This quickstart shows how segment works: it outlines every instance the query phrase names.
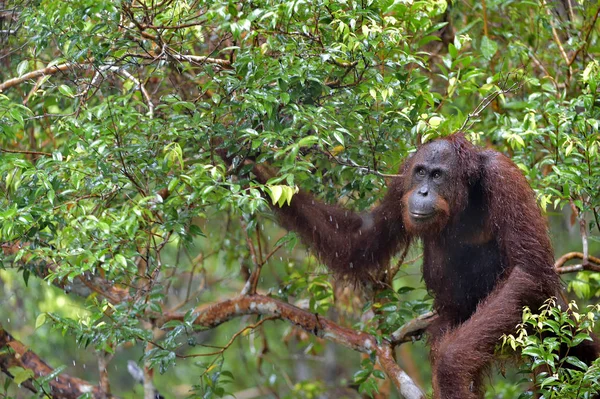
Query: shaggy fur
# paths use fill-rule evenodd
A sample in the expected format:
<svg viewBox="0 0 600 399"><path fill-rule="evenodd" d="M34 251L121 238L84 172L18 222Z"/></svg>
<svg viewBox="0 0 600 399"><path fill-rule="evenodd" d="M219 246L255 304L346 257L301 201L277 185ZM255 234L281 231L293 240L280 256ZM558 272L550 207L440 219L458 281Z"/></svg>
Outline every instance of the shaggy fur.
<svg viewBox="0 0 600 399"><path fill-rule="evenodd" d="M273 207L285 228L296 231L337 275L358 282L381 277L394 253L409 246L413 238L421 238L424 249L423 273L426 286L434 298L434 307L440 317L429 330L435 398L477 399L483 397L482 372L493 358L494 350L503 334L512 333L520 322L523 305L537 310L547 298L559 295L561 288L559 277L553 267L554 257L545 222L529 185L514 163L496 151L478 149L458 134L423 145L400 169L401 176L393 180L381 204L365 215L356 214L337 206L323 204L307 193L301 192L293 197L290 206ZM420 170L432 166L442 171L436 177L442 184L428 184L426 195L435 197L435 217L416 222L407 210L411 196L422 186ZM596 343L586 342L569 353L589 363L600 354ZM256 166L254 170L259 180L265 182L273 173L263 166Z"/></svg>

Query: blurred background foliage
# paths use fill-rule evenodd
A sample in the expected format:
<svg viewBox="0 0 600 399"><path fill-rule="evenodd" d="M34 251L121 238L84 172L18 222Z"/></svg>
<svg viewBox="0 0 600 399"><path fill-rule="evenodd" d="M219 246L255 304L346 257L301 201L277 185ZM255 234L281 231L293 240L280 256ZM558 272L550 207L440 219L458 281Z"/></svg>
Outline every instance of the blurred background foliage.
<svg viewBox="0 0 600 399"><path fill-rule="evenodd" d="M245 316L210 330L155 325L158 315L238 296L258 261L264 264L257 289L344 325L384 335L430 309L431 301L421 282L419 248L412 249L394 280L394 288L373 298L336 283L294 236L278 228L267 207L270 200L289 200L297 186L312 192L323 200L361 211L376 203L385 192L385 179L419 143L463 129L472 142L507 153L527 176L550 222L557 258L570 252L585 269L591 256L600 257L599 42L600 1L446 1L442 0L278 1L125 0L23 1L2 0L0 6L0 216L1 269L0 324L49 363L95 384L107 373L113 393L124 398L142 397L144 389L126 369L131 362L154 372L154 386L166 398L227 396L288 398L359 397L377 389L379 397L396 397L388 381L381 381L368 358L315 337L282 320L257 324L257 316ZM215 151L227 151L236 164L249 156L276 166L281 172L267 186L231 175ZM426 344L420 341L398 347L398 362L426 390L430 379ZM577 299L580 310L598 301L600 273L583 271L563 275L571 299ZM510 367L504 378L490 378L489 398L516 398L530 387ZM4 376L4 397L28 397L28 393ZM223 352L218 350L250 324Z"/></svg>

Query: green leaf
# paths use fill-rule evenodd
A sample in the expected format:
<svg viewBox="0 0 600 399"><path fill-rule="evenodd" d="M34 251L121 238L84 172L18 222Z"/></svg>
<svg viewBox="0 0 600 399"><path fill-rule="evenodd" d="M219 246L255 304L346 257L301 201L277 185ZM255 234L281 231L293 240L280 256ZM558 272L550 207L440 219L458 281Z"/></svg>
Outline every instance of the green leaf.
<svg viewBox="0 0 600 399"><path fill-rule="evenodd" d="M127 268L127 261L125 257L121 254L116 254L115 256L115 260L117 264L124 268Z"/></svg>
<svg viewBox="0 0 600 399"><path fill-rule="evenodd" d="M495 55L498 50L498 46L496 42L490 39L486 36L483 36L481 42L480 48L483 58L489 61Z"/></svg>
<svg viewBox="0 0 600 399"><path fill-rule="evenodd" d="M17 67L17 74L20 78L22 76L28 71L29 67L29 62L28 60L24 60L20 62Z"/></svg>
<svg viewBox="0 0 600 399"><path fill-rule="evenodd" d="M373 374L376 378L381 379L385 379L385 375L383 371L378 369L374 370L373 369Z"/></svg>
<svg viewBox="0 0 600 399"><path fill-rule="evenodd" d="M344 137L343 137L342 133L336 130L334 132L333 130L333 135L336 140L343 146L345 145L344 141Z"/></svg>
<svg viewBox="0 0 600 399"><path fill-rule="evenodd" d="M74 98L74 94L72 89L70 86L64 85L60 85L59 88L59 92L65 96L67 97Z"/></svg>
<svg viewBox="0 0 600 399"><path fill-rule="evenodd" d="M272 204L274 205L278 204L281 197L283 193L283 186L279 185L270 185L272 186L267 186L268 192L271 198Z"/></svg>
<svg viewBox="0 0 600 399"><path fill-rule="evenodd" d="M40 313L37 317L35 323L35 329L37 329L44 325L46 321L46 313Z"/></svg>
<svg viewBox="0 0 600 399"><path fill-rule="evenodd" d="M9 367L8 371L14 376L14 382L19 386L24 382L34 377L35 376L33 370L15 366L16 367Z"/></svg>

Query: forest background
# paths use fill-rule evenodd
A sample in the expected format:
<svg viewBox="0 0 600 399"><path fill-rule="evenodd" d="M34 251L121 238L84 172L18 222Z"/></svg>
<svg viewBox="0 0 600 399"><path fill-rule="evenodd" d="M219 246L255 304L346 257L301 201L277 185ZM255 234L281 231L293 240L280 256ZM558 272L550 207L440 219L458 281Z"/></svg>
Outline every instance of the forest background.
<svg viewBox="0 0 600 399"><path fill-rule="evenodd" d="M337 282L295 236L279 228L269 209L269 203L285 204L300 186L325 200L362 212L384 195L387 175L396 173L401 162L420 143L461 130L477 145L493 148L510 156L528 179L549 222L557 260L570 299L576 300L583 321L577 334L559 328L570 320L558 311L548 311L530 324L535 331L558 328L564 340L582 339L596 318L600 281L600 159L599 152L600 1L407 0L317 1L128 0L1 1L0 6L0 349L0 397L55 397L163 397L310 398L398 397L409 386L430 390L428 348L420 333L430 318L431 299L421 281L419 247L393 259L389 289L363 293ZM542 364L551 368L538 390L545 398L583 398L590 381L600 376L597 366L566 369L551 343L516 337L505 345L522 349L522 363L504 362L490 372L488 398L532 397L531 369ZM216 153L221 149L275 165L280 173L266 185L253 181L246 164L234 174Z"/></svg>

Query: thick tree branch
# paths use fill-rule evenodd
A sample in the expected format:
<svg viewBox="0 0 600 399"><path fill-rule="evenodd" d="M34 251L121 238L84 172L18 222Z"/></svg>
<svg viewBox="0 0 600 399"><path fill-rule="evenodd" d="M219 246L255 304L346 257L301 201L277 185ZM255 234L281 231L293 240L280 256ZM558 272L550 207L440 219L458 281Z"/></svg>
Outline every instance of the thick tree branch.
<svg viewBox="0 0 600 399"><path fill-rule="evenodd" d="M378 343L376 336L340 326L327 319L323 318L282 301L262 295L243 295L235 298L197 308L194 324L208 328L213 328L236 317L253 314L283 319L291 322L297 326L319 337L339 344L359 352L368 354L375 353L379 362L383 369L396 386L401 396L407 399L425 398L423 392L395 362L392 355L392 345L388 342ZM170 320L183 320L185 314L179 313L166 313L157 323L158 327Z"/></svg>
<svg viewBox="0 0 600 399"><path fill-rule="evenodd" d="M9 369L13 367L18 367L31 370L36 378L48 376L56 371L46 363L19 341L15 340L0 324L0 369L9 377L14 378ZM44 393L49 397L59 399L75 399L84 394L91 394L91 397L97 399L114 398L114 396L105 394L98 386L93 386L89 382L64 374L59 374L48 380L50 391ZM22 385L33 392L38 392L39 390L31 378L23 383Z"/></svg>
<svg viewBox="0 0 600 399"><path fill-rule="evenodd" d="M392 333L391 338L392 344L398 344L410 341L424 334L427 328L438 316L435 312L428 312L408 322L401 327L399 329Z"/></svg>

